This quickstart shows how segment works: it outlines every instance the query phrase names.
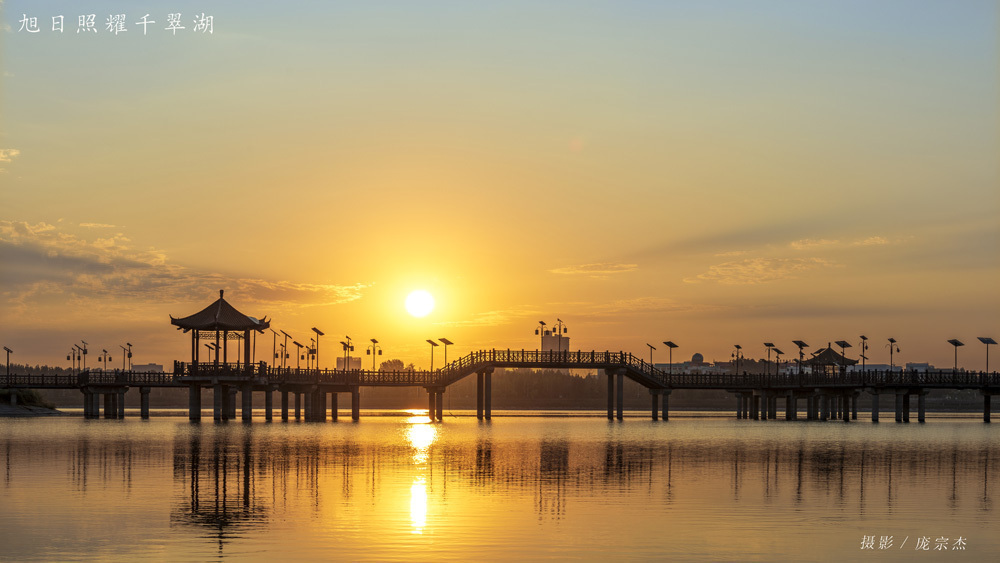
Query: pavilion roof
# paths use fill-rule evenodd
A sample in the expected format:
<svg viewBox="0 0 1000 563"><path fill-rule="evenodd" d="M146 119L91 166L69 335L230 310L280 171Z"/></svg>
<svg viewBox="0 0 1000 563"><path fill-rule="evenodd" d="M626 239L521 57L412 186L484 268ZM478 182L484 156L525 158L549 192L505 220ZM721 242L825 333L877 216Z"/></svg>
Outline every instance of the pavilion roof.
<svg viewBox="0 0 1000 563"><path fill-rule="evenodd" d="M850 359L833 350L829 343L827 347L820 350L809 359L805 361L806 364L814 366L831 365L838 365L842 366L849 365L855 365L859 361Z"/></svg>
<svg viewBox="0 0 1000 563"><path fill-rule="evenodd" d="M263 331L269 327L269 321L265 318L261 320L243 314L226 301L223 297L223 290L220 290L220 298L199 312L184 318L171 318L171 324L180 327L186 332L190 330L221 331L241 331L250 330Z"/></svg>

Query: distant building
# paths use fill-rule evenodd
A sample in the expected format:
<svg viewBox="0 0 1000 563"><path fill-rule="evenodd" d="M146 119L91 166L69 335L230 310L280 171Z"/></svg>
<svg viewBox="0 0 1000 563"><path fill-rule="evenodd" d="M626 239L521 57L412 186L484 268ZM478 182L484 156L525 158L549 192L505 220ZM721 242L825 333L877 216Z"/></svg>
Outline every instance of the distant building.
<svg viewBox="0 0 1000 563"><path fill-rule="evenodd" d="M150 364L132 364L132 370L136 372L149 372L164 373L164 365L159 364L148 363Z"/></svg>
<svg viewBox="0 0 1000 563"><path fill-rule="evenodd" d="M935 366L926 362L909 362L905 364L905 368L907 371L922 372L933 372L940 371Z"/></svg>
<svg viewBox="0 0 1000 563"><path fill-rule="evenodd" d="M728 362L718 362L714 365L705 361L703 355L699 353L694 353L690 361L674 362L672 366L668 363L662 363L654 364L656 368L665 371L671 371L675 373L721 374L730 373L731 369Z"/></svg>
<svg viewBox="0 0 1000 563"><path fill-rule="evenodd" d="M569 351L569 337L563 336L558 334L554 334L550 331L546 330L541 339L541 351Z"/></svg>
<svg viewBox="0 0 1000 563"><path fill-rule="evenodd" d="M350 357L349 368L351 370L358 370L362 369L362 358L358 357ZM338 370L344 370L344 365L345 357L337 357L336 368Z"/></svg>

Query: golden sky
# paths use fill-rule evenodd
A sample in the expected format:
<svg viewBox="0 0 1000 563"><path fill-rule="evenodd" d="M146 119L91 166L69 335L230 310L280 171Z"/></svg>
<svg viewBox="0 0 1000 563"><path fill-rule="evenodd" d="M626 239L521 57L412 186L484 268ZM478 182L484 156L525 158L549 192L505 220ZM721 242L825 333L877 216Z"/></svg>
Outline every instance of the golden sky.
<svg viewBox="0 0 1000 563"><path fill-rule="evenodd" d="M886 337L899 339L903 360L952 365L951 337L966 341L959 363L981 370L984 354L975 336L1000 336L1000 225L997 6L993 1L769 2L292 2L4 2L0 42L0 338L21 362L60 364L75 341L114 351L129 340L139 363L186 359L188 340L171 329L167 315L188 316L213 301L221 288L235 307L305 340L315 325L335 340L379 338L388 358L429 365L428 337L454 340L449 359L479 348L537 348L536 323L566 320L573 349L649 352L644 344L675 340L678 358L728 359L734 343L762 358L766 339L791 352L793 338L818 346L864 334L876 341L870 361L887 363ZM438 307L422 320L405 313L404 297L418 287L433 293ZM79 16L94 13L96 31L79 31ZM118 12L127 15L118 35L105 22ZM171 13L179 13L183 30L167 30ZM64 31L52 31L52 18L62 15Z"/></svg>

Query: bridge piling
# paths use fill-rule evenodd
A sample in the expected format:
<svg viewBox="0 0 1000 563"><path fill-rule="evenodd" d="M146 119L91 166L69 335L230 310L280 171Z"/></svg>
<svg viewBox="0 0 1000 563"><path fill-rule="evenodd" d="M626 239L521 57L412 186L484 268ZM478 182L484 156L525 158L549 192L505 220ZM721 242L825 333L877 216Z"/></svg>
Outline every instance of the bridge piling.
<svg viewBox="0 0 1000 563"><path fill-rule="evenodd" d="M301 420L301 413L302 393L298 391L294 391L294 416L296 420Z"/></svg>
<svg viewBox="0 0 1000 563"><path fill-rule="evenodd" d="M227 404L228 420L236 420L236 404L237 388L234 386L230 386L228 389L228 400Z"/></svg>
<svg viewBox="0 0 1000 563"><path fill-rule="evenodd" d="M222 397L223 393L221 385L213 385L213 421L222 421L222 408L223 402Z"/></svg>
<svg viewBox="0 0 1000 563"><path fill-rule="evenodd" d="M616 402L617 410L617 420L621 421L623 418L624 381L625 377L623 372L619 370L617 376Z"/></svg>
<svg viewBox="0 0 1000 563"><path fill-rule="evenodd" d="M201 417L201 385L197 384L191 384L188 389L189 391L189 421L200 421Z"/></svg>
<svg viewBox="0 0 1000 563"><path fill-rule="evenodd" d="M442 389L437 391L436 396L436 420L439 422L443 422L443 402L444 390Z"/></svg>
<svg viewBox="0 0 1000 563"><path fill-rule="evenodd" d="M607 417L609 421L614 419L615 382L614 381L615 375L613 370L606 370L607 382Z"/></svg>
<svg viewBox="0 0 1000 563"><path fill-rule="evenodd" d="M669 421L669 397L672 391L670 390L666 390L661 392L662 400L662 405L661 409L662 415L661 417L663 421Z"/></svg>
<svg viewBox="0 0 1000 563"><path fill-rule="evenodd" d="M983 393L984 397L984 401L983 418L984 423L991 423L991 394L984 391Z"/></svg>
<svg viewBox="0 0 1000 563"><path fill-rule="evenodd" d="M492 412L492 377L493 369L491 368L485 371L484 384L484 418L487 420L491 420Z"/></svg>
<svg viewBox="0 0 1000 563"><path fill-rule="evenodd" d="M871 413L871 420L874 424L879 422L879 392L872 392Z"/></svg>
<svg viewBox="0 0 1000 563"><path fill-rule="evenodd" d="M906 392L903 396L903 423L910 423L910 393Z"/></svg>
<svg viewBox="0 0 1000 563"><path fill-rule="evenodd" d="M273 389L269 386L264 390L265 408L265 420L269 422L273 421Z"/></svg>
<svg viewBox="0 0 1000 563"><path fill-rule="evenodd" d="M436 418L435 412L436 406L435 393L432 389L428 388L428 417L431 422L435 422Z"/></svg>
<svg viewBox="0 0 1000 563"><path fill-rule="evenodd" d="M858 404L860 393L859 391L854 391L851 396L851 416L852 420L857 420L858 416Z"/></svg>
<svg viewBox="0 0 1000 563"><path fill-rule="evenodd" d="M743 406L743 399L742 394L736 392L735 396L736 400L736 416L737 420L741 420L743 418L743 414L742 410Z"/></svg>
<svg viewBox="0 0 1000 563"><path fill-rule="evenodd" d="M339 418L338 392L332 392L330 400L330 413L332 422L337 422Z"/></svg>
<svg viewBox="0 0 1000 563"><path fill-rule="evenodd" d="M145 420L149 420L149 401L150 387L140 387L140 415L141 419Z"/></svg>
<svg viewBox="0 0 1000 563"><path fill-rule="evenodd" d="M919 390L917 398L918 408L918 423L925 423L925 393L923 390Z"/></svg>
<svg viewBox="0 0 1000 563"><path fill-rule="evenodd" d="M750 399L751 411L751 416L753 420L759 420L759 402L760 398L758 394L754 393Z"/></svg>
<svg viewBox="0 0 1000 563"><path fill-rule="evenodd" d="M303 410L304 408L303 419L306 422L310 422L314 421L314 416L313 412L316 402L314 395L315 391L311 389L305 392L303 398Z"/></svg>
<svg viewBox="0 0 1000 563"><path fill-rule="evenodd" d="M281 421L287 422L289 418L288 409L289 411L288 391L283 389L280 392L280 399Z"/></svg>
<svg viewBox="0 0 1000 563"><path fill-rule="evenodd" d="M114 405L114 397L112 393L103 393L104 401L104 418L108 419L112 418L116 416L116 409Z"/></svg>
<svg viewBox="0 0 1000 563"><path fill-rule="evenodd" d="M353 387L351 392L352 410L352 421L358 422L360 418L360 387L358 386Z"/></svg>
<svg viewBox="0 0 1000 563"><path fill-rule="evenodd" d="M327 417L328 393L323 390L317 390L317 405L315 411L317 422L327 422Z"/></svg>
<svg viewBox="0 0 1000 563"><path fill-rule="evenodd" d="M253 392L252 385L246 383L241 390L241 398L242 402L241 407L241 417L244 422L248 422L252 421L252 404Z"/></svg>
<svg viewBox="0 0 1000 563"><path fill-rule="evenodd" d="M648 389L651 397L651 403L652 407L651 412L653 421L658 421L658 413L659 405L658 403L659 399L657 395L657 390L653 389Z"/></svg>
<svg viewBox="0 0 1000 563"><path fill-rule="evenodd" d="M903 419L903 393L898 390L895 394L895 423L902 423Z"/></svg>
<svg viewBox="0 0 1000 563"><path fill-rule="evenodd" d="M785 397L785 420L789 421L793 419L793 414L795 407L795 400L793 392L788 392Z"/></svg>
<svg viewBox="0 0 1000 563"><path fill-rule="evenodd" d="M483 396L484 388L484 372L478 372L477 375L476 398L477 410L477 419L482 421L484 410L484 394Z"/></svg>

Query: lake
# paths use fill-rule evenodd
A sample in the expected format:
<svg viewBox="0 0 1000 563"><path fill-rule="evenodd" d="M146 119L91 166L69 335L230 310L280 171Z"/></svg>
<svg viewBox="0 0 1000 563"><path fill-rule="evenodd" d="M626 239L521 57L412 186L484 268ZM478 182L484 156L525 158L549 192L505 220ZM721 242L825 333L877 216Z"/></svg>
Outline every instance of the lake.
<svg viewBox="0 0 1000 563"><path fill-rule="evenodd" d="M360 423L253 422L193 423L175 415L100 421L69 417L0 420L0 458L3 468L0 514L0 559L9 560L315 560L440 561L570 559L611 560L891 560L993 560L1000 547L1000 527L994 505L1000 479L1000 428L973 418L936 417L925 423L737 421L728 413L713 415L673 412L670 422L652 422L635 412L623 422L608 422L602 413L496 413L492 422L478 422L474 416L446 416L445 422L432 425L420 411L363 413Z"/></svg>

